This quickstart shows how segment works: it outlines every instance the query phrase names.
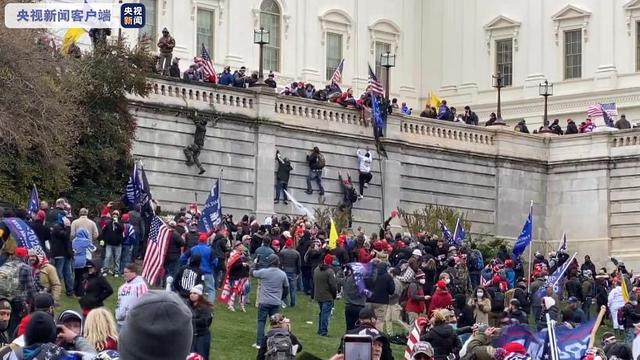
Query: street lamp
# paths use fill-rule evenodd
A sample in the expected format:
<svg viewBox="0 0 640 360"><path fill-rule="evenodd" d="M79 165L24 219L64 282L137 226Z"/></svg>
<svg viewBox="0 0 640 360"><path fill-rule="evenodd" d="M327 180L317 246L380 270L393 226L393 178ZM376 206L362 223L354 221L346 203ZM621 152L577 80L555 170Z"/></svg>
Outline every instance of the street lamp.
<svg viewBox="0 0 640 360"><path fill-rule="evenodd" d="M262 26L259 30L254 30L254 44L259 44L259 75L258 84L264 84L263 73L263 48L265 44L269 44L270 40L270 35L269 31L264 29Z"/></svg>
<svg viewBox="0 0 640 360"><path fill-rule="evenodd" d="M385 53L381 54L380 62L382 67L386 68L385 91L385 99L389 101L390 73L390 68L395 67L395 61L396 55L392 54L388 51Z"/></svg>
<svg viewBox="0 0 640 360"><path fill-rule="evenodd" d="M543 124L543 128L538 133L550 133L553 131L549 128L548 113L548 97L553 95L553 84L548 82L548 80L543 81L545 82L539 84L539 95L544 97L544 109Z"/></svg>
<svg viewBox="0 0 640 360"><path fill-rule="evenodd" d="M503 75L498 71L496 74L492 75L493 83L493 87L497 88L497 108L496 115L497 121L494 123L497 124L503 125L505 124L502 119L501 114L501 88L503 88L504 87L503 82Z"/></svg>

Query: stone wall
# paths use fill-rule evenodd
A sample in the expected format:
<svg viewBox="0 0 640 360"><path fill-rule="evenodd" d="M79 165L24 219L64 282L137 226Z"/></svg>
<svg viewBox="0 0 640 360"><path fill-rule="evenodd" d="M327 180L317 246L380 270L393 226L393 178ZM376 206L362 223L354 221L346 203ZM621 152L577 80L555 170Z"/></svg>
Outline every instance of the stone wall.
<svg viewBox="0 0 640 360"><path fill-rule="evenodd" d="M389 159L380 159L374 151L373 181L353 210L355 225L373 232L393 208L415 209L430 203L451 206L464 211L472 224L468 231L474 234L489 234L512 241L519 233L532 200L533 204L535 250L549 251L556 248L563 232L568 234L570 251L590 254L602 263L611 255L618 256L633 264L640 261L640 247L632 244L640 238L640 131L635 130L560 137L544 137L514 133L510 130L469 126L408 116L394 115L389 117L384 143L389 153ZM371 128L362 122L356 112L336 105L289 97L276 96L269 92L198 85L151 78L152 94L147 98L131 97L139 121L134 156L143 160L153 193L165 209L174 210L194 200L194 193L198 194L199 204L203 202L212 183L222 170L222 210L238 216L249 213L263 217L270 214L295 213L291 205L273 205L274 188L275 150L292 160L294 168L288 188L300 202L311 209L327 204L336 205L340 200L338 173L349 173L357 180L356 148L374 148ZM185 115L193 110L220 115L220 119L208 126L205 148L200 157L207 171L203 176L197 175L197 168L185 166L182 148L192 142L194 125ZM307 171L306 154L316 145L324 152L327 162L324 174L325 197L305 194Z"/></svg>

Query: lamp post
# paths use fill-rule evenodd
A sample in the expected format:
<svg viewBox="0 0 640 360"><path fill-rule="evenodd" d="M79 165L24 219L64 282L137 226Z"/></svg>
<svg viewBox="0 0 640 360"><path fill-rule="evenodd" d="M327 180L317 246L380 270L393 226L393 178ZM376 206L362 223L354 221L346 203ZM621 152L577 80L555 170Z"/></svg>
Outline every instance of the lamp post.
<svg viewBox="0 0 640 360"><path fill-rule="evenodd" d="M269 44L270 40L270 35L269 31L264 29L262 26L259 30L254 30L254 44L259 44L259 78L257 84L260 85L264 84L263 71L263 48L265 44Z"/></svg>
<svg viewBox="0 0 640 360"><path fill-rule="evenodd" d="M386 68L385 89L385 98L388 102L389 98L390 78L390 68L395 67L395 61L396 55L392 54L388 51L385 53L381 54L380 62L382 67Z"/></svg>
<svg viewBox="0 0 640 360"><path fill-rule="evenodd" d="M538 133L550 133L553 131L549 128L548 113L548 97L553 95L553 84L548 82L548 80L543 81L545 82L539 84L539 95L544 97L544 107L543 124L543 128Z"/></svg>
<svg viewBox="0 0 640 360"><path fill-rule="evenodd" d="M503 75L498 71L496 74L492 75L493 83L493 88L494 86L497 90L497 107L496 116L497 120L495 124L503 125L505 124L501 116L501 88L503 88L504 87L503 82Z"/></svg>

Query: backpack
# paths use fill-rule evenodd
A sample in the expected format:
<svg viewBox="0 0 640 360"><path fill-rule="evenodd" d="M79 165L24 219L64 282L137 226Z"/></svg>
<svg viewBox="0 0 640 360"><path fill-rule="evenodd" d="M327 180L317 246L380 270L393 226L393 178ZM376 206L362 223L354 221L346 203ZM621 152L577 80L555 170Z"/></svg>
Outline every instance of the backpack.
<svg viewBox="0 0 640 360"><path fill-rule="evenodd" d="M273 334L267 338L267 350L265 354L265 360L292 360L296 358L293 354L293 346L291 337L288 331L278 331Z"/></svg>
<svg viewBox="0 0 640 360"><path fill-rule="evenodd" d="M491 301L491 312L500 312L504 310L505 296L503 293L498 290L497 290L492 294Z"/></svg>
<svg viewBox="0 0 640 360"><path fill-rule="evenodd" d="M483 257L480 251L476 249L471 252L470 256L470 260L471 270L478 271L482 270L484 267L484 262Z"/></svg>
<svg viewBox="0 0 640 360"><path fill-rule="evenodd" d="M326 161L324 156L322 153L318 153L317 155L316 166L317 169L322 169L325 167L326 163Z"/></svg>
<svg viewBox="0 0 640 360"><path fill-rule="evenodd" d="M8 299L12 299L21 294L21 287L19 279L19 269L21 264L16 261L9 261L0 267L0 296Z"/></svg>
<svg viewBox="0 0 640 360"><path fill-rule="evenodd" d="M348 198L351 203L355 203L358 199L358 194L355 188L351 187L348 191Z"/></svg>

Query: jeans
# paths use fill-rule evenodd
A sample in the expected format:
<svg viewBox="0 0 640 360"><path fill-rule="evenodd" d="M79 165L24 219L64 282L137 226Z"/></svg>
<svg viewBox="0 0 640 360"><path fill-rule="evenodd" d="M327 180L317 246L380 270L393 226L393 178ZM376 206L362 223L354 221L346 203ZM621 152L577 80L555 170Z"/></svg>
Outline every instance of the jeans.
<svg viewBox="0 0 640 360"><path fill-rule="evenodd" d="M179 260L177 259L175 260L165 260L164 269L165 267L165 279L169 276L174 277L177 272L179 268Z"/></svg>
<svg viewBox="0 0 640 360"><path fill-rule="evenodd" d="M320 302L318 303L320 311L319 316L318 331L318 335L324 336L328 336L328 331L329 321L334 304L333 301L327 301L325 302Z"/></svg>
<svg viewBox="0 0 640 360"><path fill-rule="evenodd" d="M194 335L192 340L191 351L192 352L200 354L204 359L209 359L210 348L211 342L211 334L209 330L205 334L199 335Z"/></svg>
<svg viewBox="0 0 640 360"><path fill-rule="evenodd" d="M262 345L262 340L264 336L264 329L267 319L271 316L277 313L280 307L281 306L277 305L259 304L257 316L257 332L256 343L259 347L261 343Z"/></svg>
<svg viewBox="0 0 640 360"><path fill-rule="evenodd" d="M169 76L169 70L171 66L172 54L173 53L160 53L159 59L158 70L162 72L162 75Z"/></svg>
<svg viewBox="0 0 640 360"><path fill-rule="evenodd" d="M302 286L304 293L308 295L312 296L313 292L313 275L312 271L310 267L303 267L301 270Z"/></svg>
<svg viewBox="0 0 640 360"><path fill-rule="evenodd" d="M72 265L73 259L68 258L64 257L55 257L54 262L58 276L64 283L65 287L65 291L67 295L71 295L74 293L73 288L73 280Z"/></svg>
<svg viewBox="0 0 640 360"><path fill-rule="evenodd" d="M132 262L132 252L133 246L129 245L122 245L120 262L119 271L122 274L124 271L124 267L128 264Z"/></svg>
<svg viewBox="0 0 640 360"><path fill-rule="evenodd" d="M585 315L585 320L590 320L590 310L592 303L592 297L586 297L585 301L583 301L582 306L582 310L584 311Z"/></svg>
<svg viewBox="0 0 640 360"><path fill-rule="evenodd" d="M287 277L289 285L289 306L294 307L296 303L297 281L297 275L294 273L286 272Z"/></svg>
<svg viewBox="0 0 640 360"><path fill-rule="evenodd" d="M203 275L204 281L205 292L207 293L208 298L211 303L215 304L216 296L216 288L214 278L212 274L205 274Z"/></svg>
<svg viewBox="0 0 640 360"><path fill-rule="evenodd" d="M346 330L348 331L356 328L356 323L359 319L359 313L364 307L365 306L361 306L347 303L346 305L345 303L345 312Z"/></svg>
<svg viewBox="0 0 640 360"><path fill-rule="evenodd" d="M631 346L636 336L636 332L635 328L632 327L624 330L625 333L624 344Z"/></svg>
<svg viewBox="0 0 640 360"><path fill-rule="evenodd" d="M319 170L310 170L307 179L307 190L306 192L310 194L313 192L311 182L313 180L315 180L319 188L319 193L320 195L324 195L324 189L322 185L322 171L321 169Z"/></svg>
<svg viewBox="0 0 640 360"><path fill-rule="evenodd" d="M122 246L106 245L106 251L105 260L103 270L110 270L117 274L118 274L120 267L120 262L122 250ZM113 262L113 267L111 266Z"/></svg>
<svg viewBox="0 0 640 360"><path fill-rule="evenodd" d="M281 192L282 194L284 202L288 200L287 196L284 190L288 190L288 182L283 181L281 180L277 180L276 189L276 193L274 201L279 201L280 197Z"/></svg>
<svg viewBox="0 0 640 360"><path fill-rule="evenodd" d="M364 184L369 184L372 179L372 174L370 173L364 173L360 172L359 175L359 185L360 195L364 195Z"/></svg>

